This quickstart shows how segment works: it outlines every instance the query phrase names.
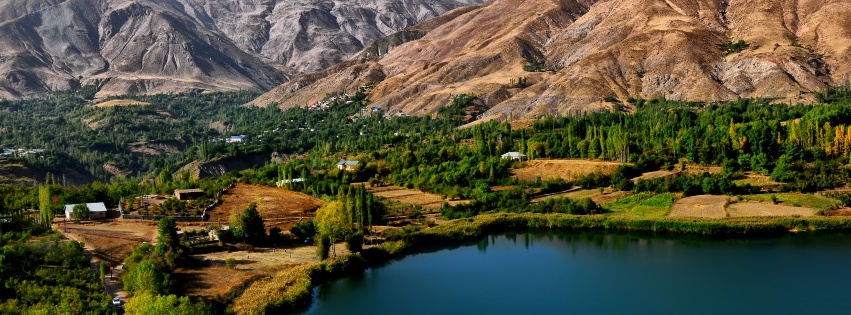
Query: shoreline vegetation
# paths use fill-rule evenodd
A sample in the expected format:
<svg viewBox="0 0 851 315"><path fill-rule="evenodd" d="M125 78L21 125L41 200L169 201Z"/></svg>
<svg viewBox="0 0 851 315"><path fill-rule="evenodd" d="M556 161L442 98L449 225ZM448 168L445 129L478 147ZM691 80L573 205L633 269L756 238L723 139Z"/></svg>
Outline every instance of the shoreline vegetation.
<svg viewBox="0 0 851 315"><path fill-rule="evenodd" d="M575 215L556 213L497 213L479 215L471 218L457 219L444 224L423 230L391 237L383 244L368 248L359 253L327 259L319 262L298 266L256 281L246 286L241 294L233 300L232 310L237 314L287 313L302 310L310 305L314 288L327 282L358 273L368 268L383 265L416 253L438 250L477 240L490 235L513 232L538 231L546 230L551 232L584 230L643 232L700 235L710 237L778 236L790 233L805 233L851 231L851 219L822 217L800 218L787 217L703 219L693 218L652 218L604 215Z"/></svg>

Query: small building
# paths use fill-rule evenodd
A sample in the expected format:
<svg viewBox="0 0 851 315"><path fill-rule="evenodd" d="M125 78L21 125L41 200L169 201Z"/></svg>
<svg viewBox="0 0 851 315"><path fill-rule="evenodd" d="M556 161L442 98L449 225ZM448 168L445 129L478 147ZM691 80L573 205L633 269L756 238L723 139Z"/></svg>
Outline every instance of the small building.
<svg viewBox="0 0 851 315"><path fill-rule="evenodd" d="M192 200L200 197L204 197L206 194L203 190L199 189L177 189L174 193L175 197L179 200Z"/></svg>
<svg viewBox="0 0 851 315"><path fill-rule="evenodd" d="M288 180L283 180L276 182L277 187L282 187L286 184L295 183L300 183L305 181L305 179L303 178L294 178L296 179Z"/></svg>
<svg viewBox="0 0 851 315"><path fill-rule="evenodd" d="M89 213L89 219L105 219L107 216L107 209L104 203L101 202L97 203L87 203L85 204L88 209ZM65 215L66 219L71 220L75 219L73 212L73 208L78 204L69 204L65 206Z"/></svg>
<svg viewBox="0 0 851 315"><path fill-rule="evenodd" d="M215 241L219 241L220 240L219 235L220 231L228 231L230 226L226 225L218 229L210 229L208 232L208 237L213 240Z"/></svg>
<svg viewBox="0 0 851 315"><path fill-rule="evenodd" d="M339 170L352 171L354 171L359 163L359 161L353 160L342 160L336 164Z"/></svg>
<svg viewBox="0 0 851 315"><path fill-rule="evenodd" d="M518 152L509 152L502 155L501 156L502 159L507 159L523 161L526 157L526 155Z"/></svg>
<svg viewBox="0 0 851 315"><path fill-rule="evenodd" d="M244 135L241 135L237 136L232 136L225 139L226 143L241 143L245 141L246 136Z"/></svg>

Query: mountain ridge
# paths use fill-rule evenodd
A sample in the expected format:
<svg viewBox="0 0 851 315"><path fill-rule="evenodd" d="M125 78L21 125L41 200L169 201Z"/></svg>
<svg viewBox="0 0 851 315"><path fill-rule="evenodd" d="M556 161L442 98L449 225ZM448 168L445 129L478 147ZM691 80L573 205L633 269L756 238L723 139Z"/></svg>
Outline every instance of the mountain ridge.
<svg viewBox="0 0 851 315"><path fill-rule="evenodd" d="M73 89L85 85L98 86L100 98L109 95L234 90L267 90L302 72L319 70L354 55L372 41L456 7L479 2L483 0L458 0L348 1L336 0L306 1L273 0L269 1L250 0L237 2L221 0L8 0L0 2L0 67L0 98L16 98L42 95L52 91Z"/></svg>
<svg viewBox="0 0 851 315"><path fill-rule="evenodd" d="M449 103L452 95L466 93L478 95L490 109L482 117L536 117L549 114L564 114L611 109L618 106L629 106L629 100L664 97L677 100L714 102L756 97L771 98L786 102L808 102L813 100L812 93L848 80L851 64L847 53L851 44L851 21L841 18L851 11L851 4L836 0L781 1L751 0L729 2L718 0L524 0L518 1L492 0L443 21L421 38L400 45L383 56L351 61L312 75L311 85L297 78L274 89L251 103L261 106L276 102L282 107L304 106L335 90L350 90L372 79L381 78L369 96L373 103L391 113L426 115ZM523 69L534 63L548 71L528 72ZM520 78L527 86L516 85Z"/></svg>

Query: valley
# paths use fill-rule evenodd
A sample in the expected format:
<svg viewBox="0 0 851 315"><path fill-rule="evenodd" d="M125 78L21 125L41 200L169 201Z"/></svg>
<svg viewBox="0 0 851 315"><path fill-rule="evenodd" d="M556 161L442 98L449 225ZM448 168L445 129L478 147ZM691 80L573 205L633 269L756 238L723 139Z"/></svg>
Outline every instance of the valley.
<svg viewBox="0 0 851 315"><path fill-rule="evenodd" d="M131 0L0 1L0 231L0 313L253 315L352 311L427 313L489 306L474 299L511 302L492 313L541 312L593 312L596 297L619 310L642 304L633 292L620 292L623 283L646 289L663 280L676 283L696 271L692 266L728 260L717 275L686 286L654 289L651 294L690 295L688 304L717 303L692 294L706 287L743 287L741 278L716 282L737 272L764 278L778 296L792 292L776 256L820 272L841 263L815 258L848 251L847 232L851 230L851 83L849 3L841 0L784 1L660 0L329 0L311 1ZM345 291L399 270L411 280L392 280L405 289L393 294L347 300L370 289ZM741 309L780 309L763 288L743 293ZM588 267L544 292L537 290L546 279L529 277L530 271L562 275L578 266ZM412 296L421 299L425 283L432 283L437 296L375 311ZM849 273L833 267L833 278L805 279L831 288ZM449 287L434 280L459 281L480 272L488 276ZM581 292L591 294L567 307L557 302ZM835 302L807 306L833 313ZM742 260L744 250L756 261L773 262L756 265ZM465 294L443 294L468 285Z"/></svg>

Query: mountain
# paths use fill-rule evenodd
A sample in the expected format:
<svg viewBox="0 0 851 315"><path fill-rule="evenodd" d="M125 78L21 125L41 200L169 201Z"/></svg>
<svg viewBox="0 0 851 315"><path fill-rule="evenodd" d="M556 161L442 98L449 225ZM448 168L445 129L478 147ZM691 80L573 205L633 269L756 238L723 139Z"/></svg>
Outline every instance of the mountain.
<svg viewBox="0 0 851 315"><path fill-rule="evenodd" d="M482 1L476 0L382 0L375 1L279 0L0 0L0 98L16 98L42 94L50 91L71 89L84 85L99 86L100 95L253 89L267 90L304 71L315 71L350 57L373 41L457 7Z"/></svg>
<svg viewBox="0 0 851 315"><path fill-rule="evenodd" d="M329 69L295 78L258 98L252 104L262 106L277 102L281 107L304 106L318 101L330 92L353 89L366 83L380 81L369 95L370 101L391 113L428 114L447 104L452 96L463 93L476 94L489 109L481 117L514 118L610 109L614 106L628 105L632 99L665 98L692 101L721 101L757 97L772 98L792 102L813 100L812 93L849 80L851 36L851 2L840 0L492 0L483 4L459 9L404 32L418 35L380 56L363 54Z"/></svg>

